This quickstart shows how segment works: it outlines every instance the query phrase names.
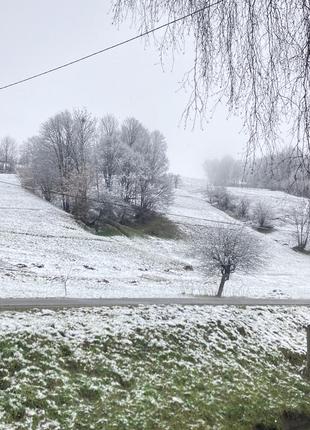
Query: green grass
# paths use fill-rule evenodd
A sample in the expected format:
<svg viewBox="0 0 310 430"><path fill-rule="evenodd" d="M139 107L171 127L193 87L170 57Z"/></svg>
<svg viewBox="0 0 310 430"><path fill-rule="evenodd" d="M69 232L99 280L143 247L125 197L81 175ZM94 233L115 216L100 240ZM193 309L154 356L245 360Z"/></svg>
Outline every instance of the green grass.
<svg viewBox="0 0 310 430"><path fill-rule="evenodd" d="M139 237L152 236L161 238L166 239L178 239L182 238L182 234L179 228L175 223L164 216L160 215L157 215L146 221L128 226L126 225L116 223L110 224L106 224L95 233L102 236L108 236L123 235L130 238L135 237Z"/></svg>
<svg viewBox="0 0 310 430"><path fill-rule="evenodd" d="M149 328L139 327L127 333L71 341L23 332L1 335L0 343L0 429L36 430L42 428L68 430L186 430L190 429L207 430L252 430L259 424L263 428L281 429L281 417L284 411L290 409L298 413L310 414L310 384L300 376L300 368L305 358L303 354L284 349L268 351L254 347L246 331L237 336L231 332L231 326L218 321L206 323L194 323L189 334L183 324L176 324L172 330L166 325Z"/></svg>

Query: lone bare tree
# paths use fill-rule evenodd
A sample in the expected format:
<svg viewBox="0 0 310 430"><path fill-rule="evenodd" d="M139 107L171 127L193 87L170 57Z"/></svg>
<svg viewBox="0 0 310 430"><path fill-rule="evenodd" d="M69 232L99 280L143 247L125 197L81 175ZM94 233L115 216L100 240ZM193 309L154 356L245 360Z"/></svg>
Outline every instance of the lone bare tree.
<svg viewBox="0 0 310 430"><path fill-rule="evenodd" d="M220 275L221 277L219 288L217 293L217 297L221 297L223 292L225 283L230 279L231 274L237 271L245 273L258 269L262 261L262 249L259 241L242 226L224 226L218 225L214 227L209 227L203 237L199 242L199 251L203 266L208 276L213 276Z"/></svg>

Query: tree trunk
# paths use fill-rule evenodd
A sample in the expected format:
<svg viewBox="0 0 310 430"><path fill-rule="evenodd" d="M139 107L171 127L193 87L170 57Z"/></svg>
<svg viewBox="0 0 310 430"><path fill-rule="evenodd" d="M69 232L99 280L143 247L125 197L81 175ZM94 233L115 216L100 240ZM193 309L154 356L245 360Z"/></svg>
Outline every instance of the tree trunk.
<svg viewBox="0 0 310 430"><path fill-rule="evenodd" d="M223 296L222 295L223 289L224 289L224 285L227 279L227 275L225 274L223 274L221 280L219 288L216 296L219 297Z"/></svg>

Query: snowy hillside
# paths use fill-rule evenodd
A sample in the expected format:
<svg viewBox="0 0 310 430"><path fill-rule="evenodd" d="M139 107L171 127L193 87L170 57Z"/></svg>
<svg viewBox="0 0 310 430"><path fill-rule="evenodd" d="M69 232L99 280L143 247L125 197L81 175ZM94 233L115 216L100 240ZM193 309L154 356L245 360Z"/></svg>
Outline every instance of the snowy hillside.
<svg viewBox="0 0 310 430"><path fill-rule="evenodd" d="M294 238L295 226L292 220L293 211L298 209L303 204L303 199L299 197L287 194L284 192L264 189L246 188L231 187L227 189L233 196L239 199L244 198L248 199L251 205L253 205L258 202L262 202L268 206L271 210L273 215L273 225L275 226L275 230L272 234L272 238L277 241L278 241L286 246L292 247L296 246L296 239Z"/></svg>
<svg viewBox="0 0 310 430"><path fill-rule="evenodd" d="M1 266L0 277L1 286L0 293L1 297L42 296L63 296L67 290L67 295L77 297L104 297L173 296L199 294L214 294L217 285L207 284L203 274L199 269L199 263L190 256L190 245L184 241L165 240L155 238L137 239L129 239L125 237L101 237L92 235L81 227L67 214L19 187L3 183L18 183L18 179L12 175L1 175L0 180L0 262ZM266 236L261 236L265 242L268 261L260 273L250 276L233 275L223 295L310 297L310 257L298 254L285 245L272 239L276 233ZM232 221L228 216L207 204L202 196L204 181L184 179L181 188L177 190L174 204L169 211L169 217L185 228L192 224L210 224L207 220ZM186 271L183 266L193 264L194 271Z"/></svg>

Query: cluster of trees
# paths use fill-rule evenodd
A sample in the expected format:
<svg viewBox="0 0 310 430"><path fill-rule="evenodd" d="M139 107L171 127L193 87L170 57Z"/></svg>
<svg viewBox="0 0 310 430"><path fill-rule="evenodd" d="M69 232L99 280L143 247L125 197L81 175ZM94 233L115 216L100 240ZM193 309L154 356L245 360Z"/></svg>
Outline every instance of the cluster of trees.
<svg viewBox="0 0 310 430"><path fill-rule="evenodd" d="M288 192L295 195L306 197L310 198L310 174L301 162L295 148L288 147L276 153L267 155L258 159L247 174L245 179L247 186L253 187L266 188Z"/></svg>
<svg viewBox="0 0 310 430"><path fill-rule="evenodd" d="M265 188L283 191L296 195L306 197L310 197L310 176L305 169L304 165L300 163L299 157L295 153L295 149L287 147L276 153L269 154L257 159L251 166L246 167L241 160L237 160L230 156L226 156L221 159L205 160L204 167L209 183L215 186L236 186L241 184L246 187Z"/></svg>
<svg viewBox="0 0 310 430"><path fill-rule="evenodd" d="M17 155L17 146L15 141L12 137L8 136L4 136L0 141L0 172L5 173L14 173L16 168L17 160L18 156Z"/></svg>
<svg viewBox="0 0 310 430"><path fill-rule="evenodd" d="M77 110L72 112L66 111L57 114L42 124L39 135L29 138L22 151L20 173L23 185L38 191L46 200L61 203L63 209L81 218L87 218L91 209L99 210L100 214L105 214L108 210L116 216L124 217L126 213L136 216L145 216L158 209L163 209L171 202L173 178L168 174L168 163L165 138L159 131L149 132L136 118L129 118L119 125L114 115L108 115L98 120L85 110Z"/></svg>
<svg viewBox="0 0 310 430"><path fill-rule="evenodd" d="M225 156L219 159L206 160L203 165L207 178L209 183L215 186L235 186L240 185L242 180L243 170L243 164L241 160L236 160L230 156Z"/></svg>
<svg viewBox="0 0 310 430"><path fill-rule="evenodd" d="M266 202L258 201L254 204L251 204L250 200L245 197L239 198L233 195L224 187L216 187L212 186L207 188L207 198L209 203L232 216L259 230L268 230L273 228L273 223L275 216L273 211ZM293 209L289 215L290 222L295 226L294 233L296 244L294 248L299 251L305 251L309 242L310 236L310 198L300 199L300 203Z"/></svg>
<svg viewBox="0 0 310 430"><path fill-rule="evenodd" d="M245 221L250 221L253 227L260 229L272 229L273 223L274 213L268 205L262 201L257 201L256 204L252 204L246 197L238 198L232 195L225 187L219 186L218 187L212 186L208 186L206 193L206 197L209 203L233 217Z"/></svg>

